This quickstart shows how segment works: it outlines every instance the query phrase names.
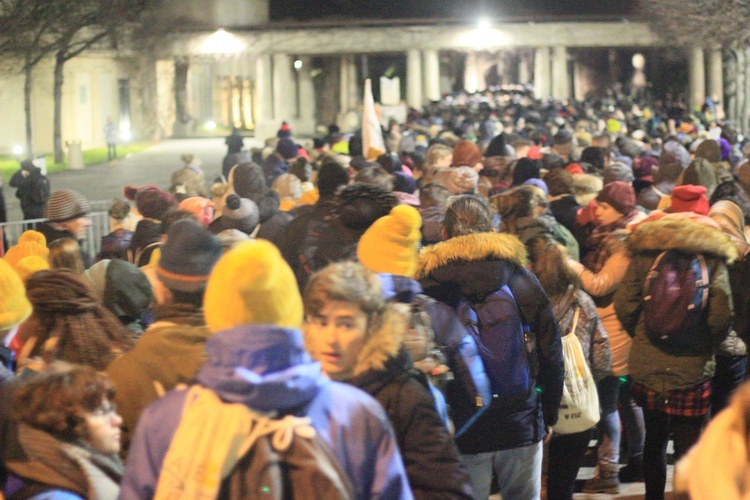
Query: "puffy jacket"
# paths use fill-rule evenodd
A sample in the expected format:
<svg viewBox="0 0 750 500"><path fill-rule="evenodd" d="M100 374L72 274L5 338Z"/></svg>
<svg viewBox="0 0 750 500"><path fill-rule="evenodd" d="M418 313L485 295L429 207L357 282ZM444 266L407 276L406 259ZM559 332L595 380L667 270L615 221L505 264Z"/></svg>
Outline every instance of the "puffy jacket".
<svg viewBox="0 0 750 500"><path fill-rule="evenodd" d="M719 230L687 218L671 216L660 220L640 224L629 238L629 245L633 256L629 267L614 297L615 310L624 328L633 338L629 367L632 380L657 392L690 389L710 376L709 365L712 355L729 333L733 314L732 297L726 265L737 257L737 250L728 237ZM708 299L704 316L705 322L695 343L680 349L667 349L654 345L646 334L642 308L645 279L659 253L668 250L677 250L682 252L703 254L709 271L710 281Z"/></svg>
<svg viewBox="0 0 750 500"><path fill-rule="evenodd" d="M544 439L547 427L556 423L563 385L564 369L560 337L549 300L537 280L524 266L526 262L526 249L517 237L508 234L482 233L456 237L424 249L420 255L416 277L422 284L426 294L456 309L462 299L482 299L505 285L512 291L524 321L536 338L539 369L537 383L541 392L533 391L526 401L508 405L493 402L456 441L460 451L466 455L528 446ZM448 396L457 430L461 428L477 411L475 400L466 399L465 386L456 385L458 390L448 388ZM467 357L469 364L477 361ZM474 349L473 358L479 357ZM460 373L456 379L464 378Z"/></svg>
<svg viewBox="0 0 750 500"><path fill-rule="evenodd" d="M357 498L412 499L402 461L388 418L379 403L359 389L328 380L322 373L320 365L311 361L304 348L301 331L267 325L248 325L222 331L211 336L206 345L208 360L197 374L197 382L215 392L225 401L244 404L261 413L276 411L280 415L307 416L322 439L328 444L352 482ZM132 442L121 489L122 500L153 498L163 461L180 421L187 391L173 391L149 406L141 416Z"/></svg>

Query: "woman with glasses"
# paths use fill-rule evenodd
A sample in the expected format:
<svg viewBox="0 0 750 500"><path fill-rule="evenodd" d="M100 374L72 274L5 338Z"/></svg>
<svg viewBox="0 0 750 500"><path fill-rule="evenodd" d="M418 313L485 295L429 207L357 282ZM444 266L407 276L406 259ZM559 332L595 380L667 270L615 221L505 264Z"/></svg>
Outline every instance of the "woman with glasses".
<svg viewBox="0 0 750 500"><path fill-rule="evenodd" d="M6 464L11 474L5 490L7 498L41 498L59 500L96 499L115 499L119 493L119 483L123 473L123 465L119 458L122 419L113 405L114 391L113 386L106 376L89 367L54 363L48 372L32 377L17 391L14 406L19 423L18 440L7 453Z"/></svg>

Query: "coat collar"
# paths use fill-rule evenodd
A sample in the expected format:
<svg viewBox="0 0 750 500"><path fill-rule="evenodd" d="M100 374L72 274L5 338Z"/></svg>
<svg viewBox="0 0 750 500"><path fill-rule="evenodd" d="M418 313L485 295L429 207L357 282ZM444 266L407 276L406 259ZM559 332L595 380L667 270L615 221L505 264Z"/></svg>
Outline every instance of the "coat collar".
<svg viewBox="0 0 750 500"><path fill-rule="evenodd" d="M738 255L737 250L728 236L716 228L697 222L686 217L666 218L642 223L636 227L629 239L629 246L633 252L638 253L653 251L679 250L686 252L708 253L724 259L730 263L737 259Z"/></svg>
<svg viewBox="0 0 750 500"><path fill-rule="evenodd" d="M434 270L451 262L457 261L506 260L523 267L526 263L527 257L525 247L515 235L504 233L491 233L487 232L459 236L423 249L420 254L416 275L416 279L421 279L430 275Z"/></svg>

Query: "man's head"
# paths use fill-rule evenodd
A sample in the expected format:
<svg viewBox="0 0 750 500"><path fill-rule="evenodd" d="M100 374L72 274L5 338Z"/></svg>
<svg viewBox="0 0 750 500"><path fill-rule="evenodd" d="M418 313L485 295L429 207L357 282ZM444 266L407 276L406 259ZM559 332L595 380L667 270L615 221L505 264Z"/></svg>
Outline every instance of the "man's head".
<svg viewBox="0 0 750 500"><path fill-rule="evenodd" d="M52 222L63 227L77 239L83 239L87 229L92 223L88 216L90 212L90 206L86 198L76 191L67 189L62 189L52 192L47 202L44 211L44 216Z"/></svg>

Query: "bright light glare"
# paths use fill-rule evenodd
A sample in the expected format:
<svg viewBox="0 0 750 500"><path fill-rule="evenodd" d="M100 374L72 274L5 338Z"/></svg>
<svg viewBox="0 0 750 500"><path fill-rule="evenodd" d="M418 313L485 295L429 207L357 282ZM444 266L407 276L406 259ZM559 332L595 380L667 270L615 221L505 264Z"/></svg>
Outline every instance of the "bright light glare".
<svg viewBox="0 0 750 500"><path fill-rule="evenodd" d="M479 19L478 24L478 28L481 30L486 30L490 28L490 21L487 17L483 17Z"/></svg>
<svg viewBox="0 0 750 500"><path fill-rule="evenodd" d="M201 52L208 54L230 54L242 52L247 48L247 44L244 41L228 32L223 29L219 29L203 41L201 45Z"/></svg>
<svg viewBox="0 0 750 500"><path fill-rule="evenodd" d="M130 130L128 129L124 129L120 131L120 136L123 141L130 141L132 138L132 134Z"/></svg>
<svg viewBox="0 0 750 500"><path fill-rule="evenodd" d="M297 59L298 60L295 60L293 65L296 70L300 70L302 68L303 64L301 60Z"/></svg>
<svg viewBox="0 0 750 500"><path fill-rule="evenodd" d="M15 155L19 155L23 154L24 150L23 146L19 145L15 145L12 149L13 154Z"/></svg>
<svg viewBox="0 0 750 500"><path fill-rule="evenodd" d="M206 130L215 130L217 126L215 122L211 120L211 121L206 122L205 127Z"/></svg>

